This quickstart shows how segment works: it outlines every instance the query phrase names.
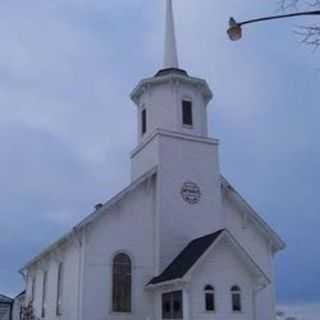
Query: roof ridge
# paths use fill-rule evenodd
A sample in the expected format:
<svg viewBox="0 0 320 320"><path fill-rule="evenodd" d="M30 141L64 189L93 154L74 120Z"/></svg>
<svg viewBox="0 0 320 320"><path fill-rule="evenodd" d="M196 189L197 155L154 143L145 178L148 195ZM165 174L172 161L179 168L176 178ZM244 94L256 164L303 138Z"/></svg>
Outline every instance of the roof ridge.
<svg viewBox="0 0 320 320"><path fill-rule="evenodd" d="M89 214L79 222L70 230L53 242L47 247L40 251L40 253L34 257L25 264L20 271L23 271L34 263L40 259L49 252L56 249L58 247L63 243L69 240L69 238L79 231L84 227L93 221L102 214L101 213L113 206L117 202L122 200L127 194L133 190L138 186L143 183L149 178L157 174L158 167L154 166L139 177L133 181L119 192L117 193L104 203L102 207L96 210Z"/></svg>

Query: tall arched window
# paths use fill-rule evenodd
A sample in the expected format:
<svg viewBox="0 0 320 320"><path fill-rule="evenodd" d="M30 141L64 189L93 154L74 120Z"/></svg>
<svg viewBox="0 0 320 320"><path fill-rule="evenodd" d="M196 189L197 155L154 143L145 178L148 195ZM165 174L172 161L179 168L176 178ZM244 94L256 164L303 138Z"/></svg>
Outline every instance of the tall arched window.
<svg viewBox="0 0 320 320"><path fill-rule="evenodd" d="M232 307L232 311L236 312L240 312L242 311L241 294L241 290L239 286L236 285L231 288Z"/></svg>
<svg viewBox="0 0 320 320"><path fill-rule="evenodd" d="M33 276L31 282L31 301L34 301L35 300L36 288L36 278L37 277Z"/></svg>
<svg viewBox="0 0 320 320"><path fill-rule="evenodd" d="M57 290L56 309L56 314L57 316L61 316L62 314L62 310L63 292L63 275L64 267L62 262L61 261L58 265L57 280Z"/></svg>
<svg viewBox="0 0 320 320"><path fill-rule="evenodd" d="M44 318L46 317L47 299L47 288L48 282L47 284L48 277L48 273L46 270L43 274L42 285L42 293L41 310L41 317Z"/></svg>
<svg viewBox="0 0 320 320"><path fill-rule="evenodd" d="M206 311L215 311L215 291L213 286L209 285L207 285L204 290L205 294L205 307Z"/></svg>
<svg viewBox="0 0 320 320"><path fill-rule="evenodd" d="M113 312L127 312L125 313L131 312L131 300L132 282L132 265L129 256L123 253L115 255L113 262Z"/></svg>

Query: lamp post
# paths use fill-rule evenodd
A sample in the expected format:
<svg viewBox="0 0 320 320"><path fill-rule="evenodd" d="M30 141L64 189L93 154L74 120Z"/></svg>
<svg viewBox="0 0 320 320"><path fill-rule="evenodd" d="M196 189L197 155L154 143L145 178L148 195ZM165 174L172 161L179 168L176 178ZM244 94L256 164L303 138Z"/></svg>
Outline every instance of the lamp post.
<svg viewBox="0 0 320 320"><path fill-rule="evenodd" d="M242 26L255 23L271 20L281 19L294 17L301 16L311 16L320 15L320 10L316 10L314 11L310 11L294 13L290 14L271 16L254 19L238 22L233 18L230 18L229 23L229 28L227 32L229 37L232 41L236 41L241 39L242 37Z"/></svg>

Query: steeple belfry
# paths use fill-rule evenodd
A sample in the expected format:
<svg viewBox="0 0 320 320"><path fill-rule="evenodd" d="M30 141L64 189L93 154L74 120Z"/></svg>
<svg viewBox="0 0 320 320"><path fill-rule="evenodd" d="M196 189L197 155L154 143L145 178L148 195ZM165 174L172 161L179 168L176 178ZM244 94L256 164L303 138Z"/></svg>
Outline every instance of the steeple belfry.
<svg viewBox="0 0 320 320"><path fill-rule="evenodd" d="M206 81L202 79L190 76L185 70L179 68L175 31L173 5L173 0L166 0L166 18L164 52L164 59L163 64L158 72L152 76L141 80L134 89L130 96L137 108L137 135L138 145L131 155L132 163L132 180L134 181L153 167L158 165L160 161L158 157L162 143L166 144L163 139L171 137L174 141L177 139L195 139L195 141L204 140L208 139L207 116L207 106L213 95Z"/></svg>
<svg viewBox="0 0 320 320"><path fill-rule="evenodd" d="M173 69L178 69L179 67L177 51L176 40L175 31L174 16L173 11L172 0L166 0L166 19L165 40L164 63L163 68L166 69L175 68Z"/></svg>

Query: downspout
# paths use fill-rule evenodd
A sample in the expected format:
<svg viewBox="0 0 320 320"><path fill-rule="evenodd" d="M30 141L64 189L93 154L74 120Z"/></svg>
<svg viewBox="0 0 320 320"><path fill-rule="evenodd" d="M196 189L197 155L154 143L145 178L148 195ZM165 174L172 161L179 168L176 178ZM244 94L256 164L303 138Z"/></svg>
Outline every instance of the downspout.
<svg viewBox="0 0 320 320"><path fill-rule="evenodd" d="M84 263L85 259L84 258L86 242L85 237L85 229L83 229L81 233L81 231L75 228L74 231L79 245L79 249L78 270L78 275L77 296L77 320L82 320L83 318L83 313L82 315L83 307L83 290L84 268Z"/></svg>

